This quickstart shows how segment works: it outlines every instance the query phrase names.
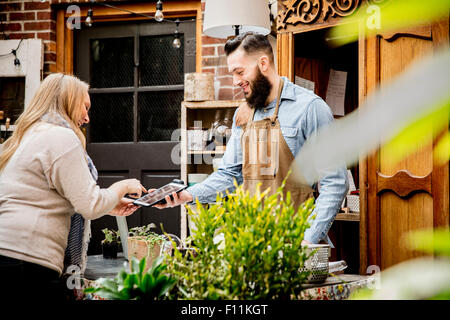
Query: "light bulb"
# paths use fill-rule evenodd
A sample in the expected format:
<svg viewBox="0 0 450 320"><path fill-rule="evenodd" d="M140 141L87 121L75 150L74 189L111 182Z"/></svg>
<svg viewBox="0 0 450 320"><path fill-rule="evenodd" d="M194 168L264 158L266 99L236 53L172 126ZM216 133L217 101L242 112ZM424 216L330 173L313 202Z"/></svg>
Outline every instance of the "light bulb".
<svg viewBox="0 0 450 320"><path fill-rule="evenodd" d="M164 18L164 16L161 10L157 10L155 14L155 20L158 22L162 22Z"/></svg>
<svg viewBox="0 0 450 320"><path fill-rule="evenodd" d="M15 56L14 62L15 70L18 71L20 70L21 66L20 60L16 57Z"/></svg>
<svg viewBox="0 0 450 320"><path fill-rule="evenodd" d="M93 22L92 15L93 17L93 11L90 7L90 9L88 9L87 16L85 22L86 26L91 27Z"/></svg>
<svg viewBox="0 0 450 320"><path fill-rule="evenodd" d="M164 18L163 11L162 13L163 7L163 5L161 0L157 0L159 1L156 4L156 8L155 17L154 17L157 22L162 22Z"/></svg>
<svg viewBox="0 0 450 320"><path fill-rule="evenodd" d="M177 49L179 49L181 46L181 42L179 38L178 37L174 37L176 38L173 41L172 46Z"/></svg>
<svg viewBox="0 0 450 320"><path fill-rule="evenodd" d="M89 16L87 17L85 22L86 26L91 27L92 25L92 18Z"/></svg>

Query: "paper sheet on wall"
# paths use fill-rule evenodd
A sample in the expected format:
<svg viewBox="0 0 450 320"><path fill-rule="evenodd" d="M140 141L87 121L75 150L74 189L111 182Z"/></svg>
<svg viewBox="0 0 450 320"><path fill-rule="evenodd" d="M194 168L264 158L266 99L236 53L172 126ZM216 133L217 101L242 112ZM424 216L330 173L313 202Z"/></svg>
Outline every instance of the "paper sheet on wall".
<svg viewBox="0 0 450 320"><path fill-rule="evenodd" d="M344 106L345 102L345 94L346 88L347 72L343 71L338 71L330 68L330 74L329 79L326 96L326 101L332 110L333 114L343 116L345 115L345 110Z"/></svg>
<svg viewBox="0 0 450 320"><path fill-rule="evenodd" d="M295 84L312 91L314 92L315 87L315 83L312 81L302 78L298 76L295 76Z"/></svg>

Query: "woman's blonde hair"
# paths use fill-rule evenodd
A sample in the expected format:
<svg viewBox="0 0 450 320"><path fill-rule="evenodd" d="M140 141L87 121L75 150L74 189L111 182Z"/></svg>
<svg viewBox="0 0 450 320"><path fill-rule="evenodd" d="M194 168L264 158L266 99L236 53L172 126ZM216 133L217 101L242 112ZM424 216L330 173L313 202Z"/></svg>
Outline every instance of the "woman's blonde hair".
<svg viewBox="0 0 450 320"><path fill-rule="evenodd" d="M3 150L0 156L0 172L5 167L9 160L17 149L24 135L31 126L41 119L41 117L48 112L56 112L64 118L78 137L85 149L86 144L84 135L76 123L82 117L82 109L80 108L83 104L84 99L89 87L88 84L73 76L60 73L54 73L49 75L44 79L33 98L28 106L19 117L15 123L16 127L12 135L3 145Z"/></svg>

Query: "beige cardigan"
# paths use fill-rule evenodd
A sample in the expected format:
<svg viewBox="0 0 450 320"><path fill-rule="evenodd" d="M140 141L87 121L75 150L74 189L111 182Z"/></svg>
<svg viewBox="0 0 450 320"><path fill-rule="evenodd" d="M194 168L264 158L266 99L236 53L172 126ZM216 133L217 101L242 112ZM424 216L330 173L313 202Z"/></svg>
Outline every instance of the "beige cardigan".
<svg viewBox="0 0 450 320"><path fill-rule="evenodd" d="M82 214L85 219L95 219L101 217L115 207L119 200L116 193L107 189L100 189L90 174L82 145L74 132L70 129L43 122L37 122L25 135L20 145L0 174L0 255L6 256L38 264L57 271L61 274L63 270L64 253L70 228L70 217L75 212Z"/></svg>

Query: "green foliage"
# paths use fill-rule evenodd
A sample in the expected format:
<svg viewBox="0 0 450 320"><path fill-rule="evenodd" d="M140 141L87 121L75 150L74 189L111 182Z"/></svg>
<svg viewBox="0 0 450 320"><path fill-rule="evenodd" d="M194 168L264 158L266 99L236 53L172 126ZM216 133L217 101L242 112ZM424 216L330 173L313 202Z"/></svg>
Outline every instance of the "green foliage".
<svg viewBox="0 0 450 320"><path fill-rule="evenodd" d="M111 230L107 228L102 229L103 234L104 232L105 237L102 241L102 243L110 244L115 242L120 243L120 232L115 230Z"/></svg>
<svg viewBox="0 0 450 320"><path fill-rule="evenodd" d="M253 196L236 185L234 195L228 194L227 199L221 199L218 195L216 204L206 208L197 201L199 212L195 214L189 207L189 214L196 229L187 241L195 250L195 254L191 250L184 255L176 248L172 257L168 257L169 272L179 280L173 298L198 299L283 299L296 298L310 272L300 270L309 256L301 245L305 231L309 226L308 219L311 215L314 207L314 199L308 199L296 212L289 193L283 194L284 182L274 195L268 196L268 190L261 193L258 188L257 193Z"/></svg>
<svg viewBox="0 0 450 320"><path fill-rule="evenodd" d="M141 261L132 256L131 267L131 273L125 272L126 266L122 269L114 279L106 278L101 278L96 281L98 287L91 287L84 290L85 293L95 294L102 298L114 300L155 300L164 298L168 292L172 289L176 280L162 272L168 267L163 262L163 257L157 258L147 272L144 272L146 264L146 260L145 256Z"/></svg>
<svg viewBox="0 0 450 320"><path fill-rule="evenodd" d="M156 228L155 224L151 223L149 224L144 226L140 226L132 228L130 228L129 232L129 236L144 236L144 237L148 235L153 231L150 230Z"/></svg>

